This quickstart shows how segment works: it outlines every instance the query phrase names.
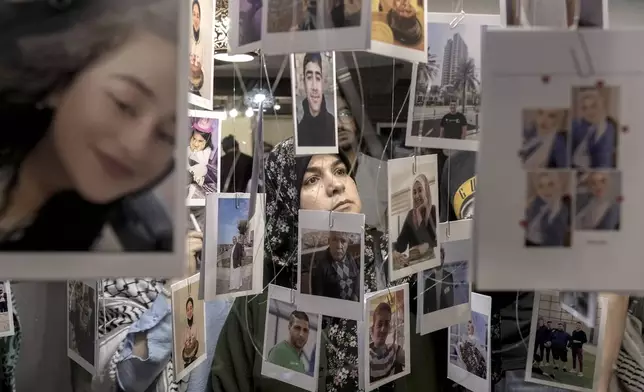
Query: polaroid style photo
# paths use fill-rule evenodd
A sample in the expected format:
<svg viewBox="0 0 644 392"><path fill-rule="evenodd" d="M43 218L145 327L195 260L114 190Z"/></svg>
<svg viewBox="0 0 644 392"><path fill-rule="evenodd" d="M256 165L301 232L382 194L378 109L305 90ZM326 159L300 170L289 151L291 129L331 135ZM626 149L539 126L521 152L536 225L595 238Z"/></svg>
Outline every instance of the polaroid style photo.
<svg viewBox="0 0 644 392"><path fill-rule="evenodd" d="M338 154L336 84L335 52L312 52L308 53L291 54L290 58L291 66L291 80L293 95L295 153L298 156L320 154Z"/></svg>
<svg viewBox="0 0 644 392"><path fill-rule="evenodd" d="M293 300L297 294L294 290L270 284L268 288L268 298L266 306L266 324L264 334L261 375L313 392L317 390L320 351L325 348L321 345L322 325L322 315L298 310Z"/></svg>
<svg viewBox="0 0 644 392"><path fill-rule="evenodd" d="M175 62L178 55L188 50L180 43L187 39L188 8L168 0L144 0L134 3L124 0L75 3L72 9L56 11L55 19L47 12L49 5L43 4L42 12L17 4L5 5L12 19L3 23L3 40L0 66L8 77L0 81L0 118L3 124L29 123L30 131L24 134L14 134L0 140L0 150L11 153L1 154L2 192L14 194L3 211L15 211L13 200L35 199L36 203L15 220L0 214L6 226L0 239L0 269L7 280L45 280L92 279L117 276L145 276L153 269L158 277L180 275L183 266L178 262L183 256L183 214L186 178L184 170L174 170L174 162L185 161L185 149L175 146L174 140L185 134L187 105L187 85L179 81L187 71L187 64ZM32 172L41 174L29 179L37 187L51 187L51 191L39 195L16 186L12 179L24 176L25 161L39 162ZM101 48L111 44L115 35L124 36L123 44L108 53ZM71 79L68 72L54 65L62 59L75 71ZM83 53L98 53L89 67L81 58ZM101 95L95 88L100 85L110 87ZM43 102L39 97L55 96L54 100ZM132 29L140 30L141 34L124 34ZM138 208L142 199L150 209ZM119 58L118 66L109 60ZM51 151L45 156L40 156L42 151ZM56 192L64 187L68 192Z"/></svg>
<svg viewBox="0 0 644 392"><path fill-rule="evenodd" d="M449 330L448 353L448 378L471 391L476 392L490 391L491 377L490 371L491 367L491 338L490 331L491 297L471 292L471 313L469 319L465 322L451 326Z"/></svg>
<svg viewBox="0 0 644 392"><path fill-rule="evenodd" d="M296 299L298 310L312 310L328 316L361 320L362 315L364 291L364 232L365 218L363 214L344 213L325 211L299 210L298 288L299 294Z"/></svg>
<svg viewBox="0 0 644 392"><path fill-rule="evenodd" d="M205 242L206 260L205 297L208 301L223 297L232 298L259 293L263 290L264 230L265 214L265 195L258 193L255 202L255 214L249 218L250 202L250 194L244 193L215 193L207 196L206 217L210 240Z"/></svg>
<svg viewBox="0 0 644 392"><path fill-rule="evenodd" d="M437 166L436 155L426 155L407 158L401 158L388 161L389 207L388 211L389 241L389 276L391 281L440 265L440 232L437 224L439 215L438 206Z"/></svg>
<svg viewBox="0 0 644 392"><path fill-rule="evenodd" d="M67 356L94 376L98 362L98 285L97 281L67 281L67 312L68 316L67 321Z"/></svg>
<svg viewBox="0 0 644 392"><path fill-rule="evenodd" d="M228 14L231 19L229 24L228 34L229 54L243 54L256 51L262 47L262 14L263 0L239 0L237 1L229 1L228 6Z"/></svg>
<svg viewBox="0 0 644 392"><path fill-rule="evenodd" d="M409 285L405 284L366 294L364 312L363 335L370 337L363 342L365 364L367 368L363 370L365 391L370 391L407 375L411 373L410 348Z"/></svg>
<svg viewBox="0 0 644 392"><path fill-rule="evenodd" d="M213 110L214 68L214 32L215 0L191 0L184 5L190 3L190 7L189 50L189 85L188 99L189 103L200 108L207 110Z"/></svg>
<svg viewBox="0 0 644 392"><path fill-rule="evenodd" d="M205 207L188 207L187 215L188 224L186 250L189 258L188 262L190 271L201 271L202 267L205 263L204 250L204 245L205 239L204 235L206 223L206 214L207 212Z"/></svg>
<svg viewBox="0 0 644 392"><path fill-rule="evenodd" d="M266 54L274 55L295 53L311 51L330 51L365 50L369 48L370 26L370 11L367 0L265 0L262 12L262 51Z"/></svg>
<svg viewBox="0 0 644 392"><path fill-rule="evenodd" d="M205 302L197 298L199 290L199 273L171 285L172 303L173 341L174 374L176 380L182 380L201 363L205 360L207 355L205 309Z"/></svg>
<svg viewBox="0 0 644 392"><path fill-rule="evenodd" d="M481 37L487 26L500 26L499 15L469 15L453 29L449 23L455 18L454 14L428 13L426 28L428 40L425 60L413 65L410 96L411 100L408 111L405 144L407 146L477 151L480 131L481 78Z"/></svg>
<svg viewBox="0 0 644 392"><path fill-rule="evenodd" d="M644 79L636 75L639 65L644 66L644 54L626 63L610 63L598 60L630 53L623 45L634 45L644 39L644 32L621 33L586 29L575 32L548 30L499 30L487 31L484 42L483 59L484 63L482 113L485 117L486 137L481 141L476 175L484 187L477 200L475 284L482 290L556 290L563 287L570 291L641 290L641 266L626 259L613 257L619 252L637 252L638 235L643 229L644 211L640 212L636 204L644 192L636 170L627 170L644 164L644 157L636 146L644 141L644 135L631 130L639 120L636 114L640 109L632 101L639 99ZM560 128L548 125L545 109L567 110L568 137L556 132L536 144L551 141L537 164L548 168L527 169L523 158L526 147L526 113L541 109L543 113L533 113L542 130ZM516 61L504 62L509 50ZM569 167L565 162L565 149L569 150ZM559 124L560 113L549 118ZM546 57L557 59L551 62L538 60ZM625 272L618 276L613 273L616 269ZM583 55L585 47L591 57Z"/></svg>
<svg viewBox="0 0 644 392"><path fill-rule="evenodd" d="M441 243L441 255L442 261L441 266L418 273L418 283L417 314L420 325L419 332L423 335L461 323L466 322L470 319L470 293L471 289L468 268L472 253L472 240L449 241Z"/></svg>
<svg viewBox="0 0 644 392"><path fill-rule="evenodd" d="M5 337L10 336L15 334L14 326L13 311L12 298L12 294L10 285L10 281L4 281L0 283L0 337Z"/></svg>
<svg viewBox="0 0 644 392"><path fill-rule="evenodd" d="M571 157L572 135L570 131L570 111L566 108L556 108L543 107L532 109L524 109L522 114L523 130L522 142L519 154L525 170L556 169L565 169L571 167Z"/></svg>
<svg viewBox="0 0 644 392"><path fill-rule="evenodd" d="M440 216L439 231L439 237L447 241L458 241L472 238L475 196L476 192L476 151L452 150L437 150Z"/></svg>
<svg viewBox="0 0 644 392"><path fill-rule="evenodd" d="M582 321L588 328L593 328L596 322L597 314L598 294L595 292L560 292L559 295L560 306L569 313L576 319Z"/></svg>
<svg viewBox="0 0 644 392"><path fill-rule="evenodd" d="M543 27L553 27L566 28L573 27L577 24L580 27L608 28L608 0L569 0L554 2L547 0L500 0L500 14L506 26Z"/></svg>
<svg viewBox="0 0 644 392"><path fill-rule="evenodd" d="M598 380L606 314L606 310L601 300L594 306L599 308L600 314L596 315L590 327L574 316L569 313L560 306L560 294L556 292L535 292L531 327L525 381L575 391L594 391Z"/></svg>
<svg viewBox="0 0 644 392"><path fill-rule="evenodd" d="M427 8L427 0L371 0L371 47L370 52L411 62L427 63L427 39L425 29L425 16Z"/></svg>
<svg viewBox="0 0 644 392"><path fill-rule="evenodd" d="M186 206L201 206L205 205L206 194L219 191L220 143L222 113L215 112L190 110L189 114L190 118L190 136L187 151L187 166L189 183L187 191Z"/></svg>

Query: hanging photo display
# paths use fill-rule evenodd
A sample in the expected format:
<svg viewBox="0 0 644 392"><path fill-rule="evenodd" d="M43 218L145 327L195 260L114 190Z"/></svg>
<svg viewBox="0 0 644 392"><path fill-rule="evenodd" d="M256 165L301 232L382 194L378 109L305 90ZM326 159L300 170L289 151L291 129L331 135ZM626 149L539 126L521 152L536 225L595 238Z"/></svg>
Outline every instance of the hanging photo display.
<svg viewBox="0 0 644 392"><path fill-rule="evenodd" d="M205 298L210 301L220 297L232 298L261 292L263 287L264 234L265 216L265 199L264 194L257 194L254 215L249 217L250 203L250 194L244 193L216 193L209 195L206 207L207 213L208 240L206 242L206 259Z"/></svg>
<svg viewBox="0 0 644 392"><path fill-rule="evenodd" d="M197 298L199 290L199 273L171 285L172 301L173 345L173 351L175 380L182 380L205 360L207 355L205 309L205 302Z"/></svg>
<svg viewBox="0 0 644 392"><path fill-rule="evenodd" d="M428 155L406 158L401 158L388 161L389 195L388 223L389 227L389 262L389 277L391 281L440 265L440 232L437 225L439 215L438 206L437 164L436 155Z"/></svg>
<svg viewBox="0 0 644 392"><path fill-rule="evenodd" d="M427 13L428 22L426 28L428 40L427 57L425 62L414 64L412 71L409 112L408 111L405 145L408 146L465 150L477 150L480 133L481 75L481 38L487 26L499 26L499 15L469 15L453 28L449 23L455 18L454 14L445 14Z"/></svg>
<svg viewBox="0 0 644 392"><path fill-rule="evenodd" d="M370 391L407 375L411 373L410 346L409 287L407 283L368 294L365 302L364 313L363 333L370 338L363 342L365 360L363 373L365 390Z"/></svg>
<svg viewBox="0 0 644 392"><path fill-rule="evenodd" d="M268 299L266 305L266 322L263 341L261 374L266 377L279 380L311 392L317 391L320 363L320 359L322 327L322 315L298 310L293 302L297 292L293 290L270 284L268 288Z"/></svg>
<svg viewBox="0 0 644 392"><path fill-rule="evenodd" d="M205 205L206 194L219 191L220 158L221 114L208 111L199 111L189 110L190 122L190 134L187 155L188 185L186 203L188 205Z"/></svg>
<svg viewBox="0 0 644 392"><path fill-rule="evenodd" d="M234 54L242 54L258 50L262 47L262 17L264 0L234 0L228 2L229 11L227 16L231 17L231 21L228 25L228 35L229 53Z"/></svg>
<svg viewBox="0 0 644 392"><path fill-rule="evenodd" d="M14 313L10 283L9 281L0 282L0 337L4 337L14 335L15 332L14 327L14 319L13 315Z"/></svg>
<svg viewBox="0 0 644 392"><path fill-rule="evenodd" d="M334 52L311 52L311 53L291 54L291 84L293 97L295 150L296 155L331 154L338 154L338 147L336 85L335 56Z"/></svg>
<svg viewBox="0 0 644 392"><path fill-rule="evenodd" d="M364 232L365 218L363 214L342 213L323 211L300 210L299 215L298 286L300 295L295 299L299 310L314 310L322 314L329 316L361 320L362 315L364 291Z"/></svg>
<svg viewBox="0 0 644 392"><path fill-rule="evenodd" d="M568 28L577 25L583 27L608 28L608 0L569 0L554 2L547 0L500 0L500 13L507 26L544 27ZM579 22L574 22L577 17Z"/></svg>
<svg viewBox="0 0 644 392"><path fill-rule="evenodd" d="M364 50L369 48L370 26L370 10L366 0L264 0L262 24L262 50L265 54L276 55L311 51L356 50Z"/></svg>
<svg viewBox="0 0 644 392"><path fill-rule="evenodd" d="M598 294L595 292L560 292L560 306L569 313L576 319L582 322L589 328L593 328L596 322L597 316Z"/></svg>
<svg viewBox="0 0 644 392"><path fill-rule="evenodd" d="M470 317L470 296L469 263L471 259L472 249L471 240L461 240L441 243L441 265L418 273L417 319L420 327L418 329L422 335L468 321Z"/></svg>
<svg viewBox="0 0 644 392"><path fill-rule="evenodd" d="M455 241L468 239L472 238L476 185L476 152L463 150L445 150L438 150L437 156L438 162L439 190L440 222L439 227L440 237L448 241ZM441 160L441 155L447 156Z"/></svg>
<svg viewBox="0 0 644 392"><path fill-rule="evenodd" d="M371 0L371 52L378 54L411 62L427 63L427 40L425 26L425 16L427 8L427 0Z"/></svg>
<svg viewBox="0 0 644 392"><path fill-rule="evenodd" d="M491 297L471 292L471 312L467 321L449 327L448 356L448 378L471 391L476 392L483 392L490 391L491 379L491 342L490 323L492 299Z"/></svg>
<svg viewBox="0 0 644 392"><path fill-rule="evenodd" d="M626 46L644 38L644 34L586 30L575 32L497 30L486 33L484 56L485 68L483 104L487 134L479 149L478 176L485 188L478 197L476 266L477 286L482 289L503 290L552 290L563 287L571 291L622 290L641 290L642 284L636 277L643 270L629 258L614 255L635 250L644 217L636 205L643 191L636 171L625 168L639 167L641 154L636 146L644 137L628 129L638 122L636 101L644 79L633 75L644 62L644 56L632 58L628 63L608 63L600 59L629 53ZM509 49L516 61L500 62ZM545 64L533 59L546 57L558 60ZM506 192L509 181L513 192ZM616 269L625 273L613 274Z"/></svg>
<svg viewBox="0 0 644 392"><path fill-rule="evenodd" d="M92 375L96 375L96 368L98 364L98 285L96 281L85 282L81 281L67 281L67 356Z"/></svg>
<svg viewBox="0 0 644 392"><path fill-rule="evenodd" d="M559 307L560 294L556 292L536 292L534 298L534 302L526 371L526 381L572 391L595 391L599 374L605 322L606 310L601 301L594 297L593 301L599 301L592 306L600 309L600 314L595 317L590 327L580 320Z"/></svg>
<svg viewBox="0 0 644 392"><path fill-rule="evenodd" d="M189 38L189 93L188 95L189 103L205 110L213 110L214 70L214 28L215 0L189 0L191 6L190 10L191 18ZM188 2L183 3L187 6Z"/></svg>

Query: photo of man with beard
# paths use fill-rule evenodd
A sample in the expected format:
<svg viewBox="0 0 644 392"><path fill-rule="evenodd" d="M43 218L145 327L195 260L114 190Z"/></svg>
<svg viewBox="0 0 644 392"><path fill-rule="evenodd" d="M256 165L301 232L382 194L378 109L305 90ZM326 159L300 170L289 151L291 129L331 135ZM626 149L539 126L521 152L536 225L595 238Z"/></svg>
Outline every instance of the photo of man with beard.
<svg viewBox="0 0 644 392"><path fill-rule="evenodd" d="M186 323L182 353L182 357L184 362L184 367L187 367L195 361L199 347L199 341L197 338L197 325L194 324L194 316L193 312L194 308L194 300L190 296L186 302Z"/></svg>
<svg viewBox="0 0 644 392"><path fill-rule="evenodd" d="M268 357L268 361L279 366L301 373L307 373L307 367L302 359L303 349L308 341L309 333L309 318L306 313L299 311L293 311L290 315L288 325L288 337L284 340L274 346L269 352Z"/></svg>
<svg viewBox="0 0 644 392"><path fill-rule="evenodd" d="M205 312L204 301L197 298L199 291L199 280L200 274L196 274L186 279L171 284L172 308L172 334L173 340L172 355L174 366L174 380L183 380L206 359L206 349L207 345L206 338Z"/></svg>

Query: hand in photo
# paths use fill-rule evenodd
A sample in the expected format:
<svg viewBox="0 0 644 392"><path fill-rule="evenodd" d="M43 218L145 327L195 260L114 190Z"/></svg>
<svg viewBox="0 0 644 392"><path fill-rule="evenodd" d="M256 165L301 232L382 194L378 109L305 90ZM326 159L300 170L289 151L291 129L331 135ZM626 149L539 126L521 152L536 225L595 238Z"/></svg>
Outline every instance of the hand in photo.
<svg viewBox="0 0 644 392"><path fill-rule="evenodd" d="M203 247L203 233L193 230L188 232L186 239L186 247L188 259L188 264L189 270L191 275L197 271L197 254L202 251Z"/></svg>

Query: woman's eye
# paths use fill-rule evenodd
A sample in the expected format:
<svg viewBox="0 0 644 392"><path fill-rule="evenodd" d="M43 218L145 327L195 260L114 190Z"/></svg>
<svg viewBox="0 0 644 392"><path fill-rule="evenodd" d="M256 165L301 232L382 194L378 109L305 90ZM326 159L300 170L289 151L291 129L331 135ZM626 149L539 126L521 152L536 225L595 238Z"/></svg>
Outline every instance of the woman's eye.
<svg viewBox="0 0 644 392"><path fill-rule="evenodd" d="M157 137L162 141L171 145L174 146L176 142L174 134L169 134L166 132L162 131L158 131L157 133Z"/></svg>
<svg viewBox="0 0 644 392"><path fill-rule="evenodd" d="M304 184L307 185L313 185L318 182L318 178L314 176L312 176L305 180Z"/></svg>
<svg viewBox="0 0 644 392"><path fill-rule="evenodd" d="M335 170L334 174L338 176L345 176L347 173L346 169L342 168L339 168Z"/></svg>
<svg viewBox="0 0 644 392"><path fill-rule="evenodd" d="M135 117L137 113L136 112L135 108L133 106L118 98L114 95L113 94L109 94L112 100L118 109L127 115L133 117Z"/></svg>

